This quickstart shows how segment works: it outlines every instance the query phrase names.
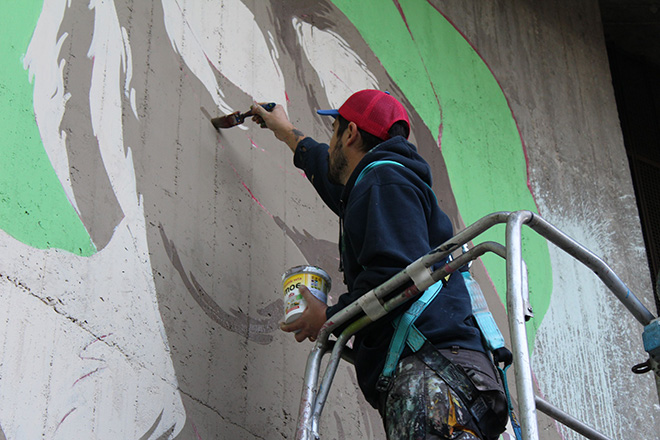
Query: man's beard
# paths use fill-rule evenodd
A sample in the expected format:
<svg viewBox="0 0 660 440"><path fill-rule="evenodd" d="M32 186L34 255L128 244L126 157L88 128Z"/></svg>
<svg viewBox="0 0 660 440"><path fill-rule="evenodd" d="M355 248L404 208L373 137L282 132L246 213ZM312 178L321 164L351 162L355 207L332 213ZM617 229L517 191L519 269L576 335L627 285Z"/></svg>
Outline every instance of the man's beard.
<svg viewBox="0 0 660 440"><path fill-rule="evenodd" d="M328 163L328 180L334 184L343 185L342 179L342 175L343 175L348 166L347 160L343 150L343 145L342 141L338 139L334 149L329 158Z"/></svg>

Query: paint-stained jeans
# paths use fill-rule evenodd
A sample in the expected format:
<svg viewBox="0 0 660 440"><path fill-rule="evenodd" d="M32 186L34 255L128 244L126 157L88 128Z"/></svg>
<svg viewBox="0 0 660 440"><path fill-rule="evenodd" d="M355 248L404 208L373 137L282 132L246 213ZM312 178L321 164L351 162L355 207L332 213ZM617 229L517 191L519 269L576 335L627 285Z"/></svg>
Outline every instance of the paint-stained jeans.
<svg viewBox="0 0 660 440"><path fill-rule="evenodd" d="M461 401L438 375L414 355L401 359L391 387L380 408L383 418L388 440L431 440L440 439L463 440L484 440L479 435L470 413ZM483 384L478 382L488 382L486 388L492 387L491 378L497 386L497 376L493 367L481 364L477 371L472 370L473 383L481 390ZM457 355L441 350L442 354L454 362L465 367L465 358L473 356L474 352L457 354L464 359L455 359ZM500 396L498 391L493 390L496 395L496 404L503 412L504 422L506 425L506 402L504 396ZM466 363L471 364L469 358Z"/></svg>

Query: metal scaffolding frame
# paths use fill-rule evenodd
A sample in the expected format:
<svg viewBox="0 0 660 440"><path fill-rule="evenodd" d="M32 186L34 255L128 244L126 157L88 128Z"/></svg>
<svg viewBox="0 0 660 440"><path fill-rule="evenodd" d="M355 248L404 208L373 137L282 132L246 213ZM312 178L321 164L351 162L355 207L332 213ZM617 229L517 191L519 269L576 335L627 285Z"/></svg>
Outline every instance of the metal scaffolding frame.
<svg viewBox="0 0 660 440"><path fill-rule="evenodd" d="M431 285L489 251L506 259L506 306L511 337L519 418L524 440L539 440L536 409L590 439L603 440L607 437L535 395L534 391L525 323L529 316L528 295L525 264L522 257L521 233L523 224L528 226L593 271L645 328L644 341L645 348L650 355L647 372L653 370L660 378L658 338L660 323L610 268L600 258L536 214L530 211L495 212L484 217L460 232L449 240L411 264L405 269L331 317L322 327L307 362L295 439L300 440L319 440L319 419L341 357L351 362L351 350L346 348L347 341L359 330L417 296ZM480 243L435 271L431 267L447 260L450 254L495 225L506 223L505 245L490 241ZM332 350L323 377L319 385L320 366L323 355ZM348 325L334 342L329 338L333 331L342 325ZM393 295L412 280L416 283L399 293ZM653 340L651 348L646 340Z"/></svg>

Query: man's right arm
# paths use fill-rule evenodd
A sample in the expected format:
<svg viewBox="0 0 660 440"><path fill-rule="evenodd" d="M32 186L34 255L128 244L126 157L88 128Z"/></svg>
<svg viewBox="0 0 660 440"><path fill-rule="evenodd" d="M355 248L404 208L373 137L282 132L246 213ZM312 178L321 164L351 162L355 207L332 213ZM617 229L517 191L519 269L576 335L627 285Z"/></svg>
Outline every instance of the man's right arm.
<svg viewBox="0 0 660 440"><path fill-rule="evenodd" d="M291 151L295 153L298 143L302 140L306 138L305 134L294 126L289 120L283 107L278 104L269 112L259 105L255 103L251 108L254 115L253 120L259 123L263 123L273 132L277 139L287 144Z"/></svg>
<svg viewBox="0 0 660 440"><path fill-rule="evenodd" d="M286 144L294 154L294 165L305 172L306 177L313 185L323 200L333 212L339 215L339 202L343 187L329 182L327 178L328 162L328 146L324 144L319 144L296 128L289 120L282 106L277 104L270 113L256 103L251 108L254 113L253 120L270 129L278 139Z"/></svg>

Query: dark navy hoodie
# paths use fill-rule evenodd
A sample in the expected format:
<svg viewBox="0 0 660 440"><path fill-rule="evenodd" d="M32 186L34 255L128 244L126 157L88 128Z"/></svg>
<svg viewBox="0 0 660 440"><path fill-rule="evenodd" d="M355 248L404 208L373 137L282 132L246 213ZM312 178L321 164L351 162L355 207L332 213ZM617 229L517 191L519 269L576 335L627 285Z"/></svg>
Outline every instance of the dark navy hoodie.
<svg viewBox="0 0 660 440"><path fill-rule="evenodd" d="M401 137L395 137L380 144L366 154L353 172L345 186L330 183L327 178L329 146L305 137L298 145L294 157L295 166L305 171L306 175L326 204L339 216L343 226L343 241L341 256L348 293L341 295L337 304L329 307L326 312L329 317L402 270L412 262L452 237L454 233L449 218L439 207L431 188L432 180L430 167L417 152L415 146ZM449 348L453 346L484 352L480 334L472 314L469 295L461 276L451 276L447 284L414 324L437 348ZM412 300L398 310L357 333L353 345L355 356L355 366L359 385L368 402L376 408L379 396L374 386L383 368L393 330L391 320L411 306ZM376 166L364 174L356 185L357 177L369 163L382 160L395 161L405 166L391 164ZM410 355L407 347L402 356Z"/></svg>

